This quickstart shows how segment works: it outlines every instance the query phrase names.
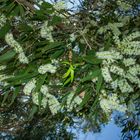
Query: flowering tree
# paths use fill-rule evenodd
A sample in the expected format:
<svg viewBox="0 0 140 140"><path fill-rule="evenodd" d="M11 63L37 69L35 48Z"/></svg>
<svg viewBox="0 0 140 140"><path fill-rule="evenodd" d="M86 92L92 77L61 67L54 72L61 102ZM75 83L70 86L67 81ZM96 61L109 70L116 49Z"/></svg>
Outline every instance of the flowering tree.
<svg viewBox="0 0 140 140"><path fill-rule="evenodd" d="M64 2L57 2L53 4L44 1L10 0L1 0L0 3L1 7L0 18L0 74L0 85L1 93L0 100L2 106L12 105L17 98L18 97L23 95L31 98L30 104L33 106L32 113L32 117L37 111L46 111L46 108L54 115L61 112L70 112L72 111L78 114L80 112L89 116L97 123L97 116L102 116L104 118L98 117L98 121L99 123L108 121L112 112L116 110L126 113L139 113L139 107L140 69L139 59L140 51L140 23L139 13L140 7L138 0L134 1L112 0L107 1L103 0L87 1L80 1L81 5L78 11L73 12L72 10L66 8ZM131 105L135 106L132 111ZM136 104L133 102L137 100Z"/></svg>

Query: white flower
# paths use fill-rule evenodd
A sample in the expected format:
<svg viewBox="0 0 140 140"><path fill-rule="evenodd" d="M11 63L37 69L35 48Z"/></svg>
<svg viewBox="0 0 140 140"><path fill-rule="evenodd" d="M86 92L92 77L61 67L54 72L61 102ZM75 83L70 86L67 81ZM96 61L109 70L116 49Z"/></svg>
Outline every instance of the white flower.
<svg viewBox="0 0 140 140"><path fill-rule="evenodd" d="M77 39L76 38L73 32L70 36L70 41L73 42Z"/></svg>
<svg viewBox="0 0 140 140"><path fill-rule="evenodd" d="M53 27L52 26L48 26L48 21L44 21L46 22L41 26L40 34L42 38L46 38L47 39L51 42L54 42L52 35L51 31L52 32L53 31Z"/></svg>
<svg viewBox="0 0 140 140"><path fill-rule="evenodd" d="M7 18L4 16L6 15L0 14L0 28L3 27L6 22Z"/></svg>
<svg viewBox="0 0 140 140"><path fill-rule="evenodd" d="M65 9L66 6L64 1L58 1L60 2L56 2L53 6L56 10L60 10Z"/></svg>
<svg viewBox="0 0 140 140"><path fill-rule="evenodd" d="M28 59L25 55L23 51L22 54L21 52L18 56L20 62L24 64L28 64L29 63Z"/></svg>
<svg viewBox="0 0 140 140"><path fill-rule="evenodd" d="M40 93L36 92L33 92L32 96L32 100L34 104L39 105L38 96Z"/></svg>
<svg viewBox="0 0 140 140"><path fill-rule="evenodd" d="M14 77L11 75L7 75L4 74L0 75L0 82L9 78L10 78Z"/></svg>
<svg viewBox="0 0 140 140"><path fill-rule="evenodd" d="M74 97L74 93L72 92L67 96L67 106L66 106L68 111L72 111L73 108L74 108L82 102L82 99L79 96L76 96ZM74 98L73 97L74 97Z"/></svg>
<svg viewBox="0 0 140 140"><path fill-rule="evenodd" d="M112 80L108 67L103 67L102 69L101 67L103 77L106 82L108 83L112 81Z"/></svg>
<svg viewBox="0 0 140 140"><path fill-rule="evenodd" d="M41 74L45 74L47 72L51 73L55 73L57 68L58 67L51 65L53 64L44 64L46 65L41 65L38 70L39 73Z"/></svg>
<svg viewBox="0 0 140 140"><path fill-rule="evenodd" d="M114 80L116 81L111 82L111 86L115 91L117 89L118 85L118 79Z"/></svg>
<svg viewBox="0 0 140 140"><path fill-rule="evenodd" d="M99 59L121 59L124 57L120 54L121 53L114 50L110 50L112 51L107 51L97 52L96 55Z"/></svg>
<svg viewBox="0 0 140 140"><path fill-rule="evenodd" d="M23 51L23 50L19 43L16 41L15 40L12 33L7 33L5 37L5 40L7 44L15 49L16 53L22 53Z"/></svg>
<svg viewBox="0 0 140 140"><path fill-rule="evenodd" d="M128 83L126 79L123 79L118 81L118 85L122 93L129 93L135 91L133 89Z"/></svg>
<svg viewBox="0 0 140 140"><path fill-rule="evenodd" d="M111 72L118 75L123 76L125 75L125 73L123 69L115 65L112 65L110 68L110 72Z"/></svg>
<svg viewBox="0 0 140 140"><path fill-rule="evenodd" d="M47 94L49 91L47 85L42 85L41 87L41 91L40 89L41 93L43 93L44 95Z"/></svg>
<svg viewBox="0 0 140 140"><path fill-rule="evenodd" d="M26 95L30 95L33 90L36 86L36 81L37 80L33 79L29 81L24 87L23 91L25 94Z"/></svg>
<svg viewBox="0 0 140 140"><path fill-rule="evenodd" d="M117 110L121 112L125 112L127 110L126 105L121 105L119 100L118 99L117 95L116 94L112 94L105 97L101 96L100 97L100 105L101 107L104 111L105 112L108 114L109 113L112 111Z"/></svg>
<svg viewBox="0 0 140 140"><path fill-rule="evenodd" d="M29 63L28 59L25 55L22 48L19 43L15 40L14 39L13 34L11 33L7 33L5 37L5 40L8 45L14 48L15 52L19 54L18 57L20 62L26 64L24 63L28 64Z"/></svg>
<svg viewBox="0 0 140 140"><path fill-rule="evenodd" d="M6 69L6 66L5 65L1 65L0 68L0 70L2 70Z"/></svg>
<svg viewBox="0 0 140 140"><path fill-rule="evenodd" d="M123 62L125 66L130 66L135 64L136 63L136 59L130 58L125 59L124 57Z"/></svg>
<svg viewBox="0 0 140 140"><path fill-rule="evenodd" d="M56 97L48 93L49 94L46 94L47 99L48 97L48 102L51 113L54 115L60 110L61 106L59 102Z"/></svg>

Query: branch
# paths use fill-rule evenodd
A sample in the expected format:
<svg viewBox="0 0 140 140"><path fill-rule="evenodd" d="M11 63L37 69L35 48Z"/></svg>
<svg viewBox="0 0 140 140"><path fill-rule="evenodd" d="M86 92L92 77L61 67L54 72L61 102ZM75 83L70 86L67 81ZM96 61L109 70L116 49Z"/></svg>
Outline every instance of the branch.
<svg viewBox="0 0 140 140"><path fill-rule="evenodd" d="M26 7L27 7L32 11L36 10L36 9L33 4L29 2L26 0L13 0L15 1L20 4L21 4Z"/></svg>

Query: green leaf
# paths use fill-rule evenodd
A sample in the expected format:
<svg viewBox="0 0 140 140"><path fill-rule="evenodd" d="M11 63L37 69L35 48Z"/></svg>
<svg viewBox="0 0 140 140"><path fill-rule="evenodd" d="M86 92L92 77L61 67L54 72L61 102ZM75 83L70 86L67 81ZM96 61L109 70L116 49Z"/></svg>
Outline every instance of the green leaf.
<svg viewBox="0 0 140 140"><path fill-rule="evenodd" d="M20 16L24 16L25 12L23 7L20 5L19 4Z"/></svg>
<svg viewBox="0 0 140 140"><path fill-rule="evenodd" d="M70 67L65 74L64 74L62 78L66 78L70 75L71 71Z"/></svg>
<svg viewBox="0 0 140 140"><path fill-rule="evenodd" d="M48 74L43 74L45 75L40 75L40 76L37 81L36 85L35 92L39 92L41 87L44 83L46 79L47 75Z"/></svg>
<svg viewBox="0 0 140 140"><path fill-rule="evenodd" d="M74 70L71 69L71 82L73 82L74 78Z"/></svg>
<svg viewBox="0 0 140 140"><path fill-rule="evenodd" d="M51 25L55 25L61 23L62 21L61 17L55 16L53 16L51 23Z"/></svg>
<svg viewBox="0 0 140 140"><path fill-rule="evenodd" d="M11 28L10 23L7 22L0 30L0 38L4 38L7 33L9 32L10 28Z"/></svg>
<svg viewBox="0 0 140 140"><path fill-rule="evenodd" d="M33 119L35 113L37 113L38 109L39 108L35 105L33 105L33 106L28 119L31 120Z"/></svg>
<svg viewBox="0 0 140 140"><path fill-rule="evenodd" d="M90 99L92 95L91 93L87 91L85 94L85 95L80 105L79 106L80 109L82 109L84 105L86 105Z"/></svg>
<svg viewBox="0 0 140 140"><path fill-rule="evenodd" d="M55 42L51 43L41 50L43 51L43 52L48 50L57 48L58 49L59 47L59 50L61 46L62 48L62 43L60 42Z"/></svg>
<svg viewBox="0 0 140 140"><path fill-rule="evenodd" d="M18 95L20 91L20 88L18 86L13 93L12 97L11 102L8 106L10 107L14 102L14 101Z"/></svg>
<svg viewBox="0 0 140 140"><path fill-rule="evenodd" d="M99 64L103 61L102 60L97 58L93 56L89 56L91 55L87 56L83 58L87 63L94 64Z"/></svg>
<svg viewBox="0 0 140 140"><path fill-rule="evenodd" d="M11 93L7 91L4 95L4 97L1 104L3 105L9 96L9 93Z"/></svg>
<svg viewBox="0 0 140 140"><path fill-rule="evenodd" d="M2 55L0 57L0 63L4 61L5 61L9 60L15 56L16 52L12 50L10 50L8 51Z"/></svg>
<svg viewBox="0 0 140 140"><path fill-rule="evenodd" d="M101 70L100 69L96 69L90 73L80 81L82 82L89 81L93 79L94 78L98 77L101 73Z"/></svg>
<svg viewBox="0 0 140 140"><path fill-rule="evenodd" d="M101 72L100 75L98 77L97 85L96 86L96 90L98 94L100 90L103 82L103 78Z"/></svg>
<svg viewBox="0 0 140 140"><path fill-rule="evenodd" d="M62 55L63 55L64 51L64 49L60 49L62 50L55 51L53 54L52 53L50 57L53 59L56 59Z"/></svg>
<svg viewBox="0 0 140 140"><path fill-rule="evenodd" d="M63 86L67 85L71 80L71 77L70 77L65 81Z"/></svg>

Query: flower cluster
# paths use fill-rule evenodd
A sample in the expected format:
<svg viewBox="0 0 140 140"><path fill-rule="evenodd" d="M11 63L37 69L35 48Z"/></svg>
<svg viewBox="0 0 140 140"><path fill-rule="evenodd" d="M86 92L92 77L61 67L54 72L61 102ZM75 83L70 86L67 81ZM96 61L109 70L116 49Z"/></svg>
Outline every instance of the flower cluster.
<svg viewBox="0 0 140 140"><path fill-rule="evenodd" d="M0 71L6 69L6 66L5 65L1 65L0 67Z"/></svg>
<svg viewBox="0 0 140 140"><path fill-rule="evenodd" d="M52 26L48 26L48 21L45 21L45 22L41 27L40 33L41 37L46 39L50 41L50 42L54 42L52 34L53 28Z"/></svg>
<svg viewBox="0 0 140 140"><path fill-rule="evenodd" d="M123 27L123 23L108 23L108 24L100 28L99 28L98 32L101 34L107 32L109 30L111 30L115 36L116 34L118 37L121 33L119 29L121 27Z"/></svg>
<svg viewBox="0 0 140 140"><path fill-rule="evenodd" d="M9 78L10 78L14 77L11 75L7 76L9 75L1 74L0 77L0 86L7 86L9 84L3 80L5 80Z"/></svg>
<svg viewBox="0 0 140 140"><path fill-rule="evenodd" d="M41 101L41 105L43 108L47 108L46 107L48 103L50 110L51 111L53 115L57 113L60 109L60 104L56 98L56 97L52 95L49 93L49 89L48 89L47 85L42 85L39 92L37 92L35 91L36 85L36 81L37 83L36 79L32 78L34 79L31 80L25 85L23 90L24 94L29 96L32 92L32 100L34 104L39 105L39 94L42 94L43 96L42 100Z"/></svg>
<svg viewBox="0 0 140 140"><path fill-rule="evenodd" d="M42 92L43 96L43 97L41 101L41 107L42 105L45 109L48 103L50 110L53 115L54 115L59 111L61 106L60 105L60 104L55 96L51 95L49 92L47 85L42 85L40 91L41 92L33 92L32 97L33 103L37 105L39 105L39 97L38 99L39 94L41 94Z"/></svg>
<svg viewBox="0 0 140 140"><path fill-rule="evenodd" d="M36 80L35 79L31 79L24 87L23 91L25 94L26 95L30 95L30 94L33 90L33 88L34 90L36 86L35 83L36 85Z"/></svg>
<svg viewBox="0 0 140 140"><path fill-rule="evenodd" d="M6 15L0 14L0 28L4 26L6 22L7 18L4 16Z"/></svg>
<svg viewBox="0 0 140 140"><path fill-rule="evenodd" d="M140 33L139 32L135 32L130 35L127 36L121 41L118 36L114 36L114 40L117 46L118 47L107 51L105 51L97 52L96 55L98 58L103 60L102 63L101 72L102 70L102 75L106 83L110 84L110 87L114 89L115 90L117 90L118 87L122 93L126 93L134 92L133 84L139 85L137 86L140 87L140 81L139 77L140 73L140 66L137 61L138 55L140 55L140 50L139 45L140 47L140 41L133 41L140 37ZM114 79L112 78L114 74L117 77Z"/></svg>
<svg viewBox="0 0 140 140"><path fill-rule="evenodd" d="M101 94L100 99L100 105L103 110L106 114L110 113L114 110L120 111L121 112L125 112L127 109L125 105L123 105L125 104L121 105L119 100L116 94L112 94L110 95L102 96Z"/></svg>
<svg viewBox="0 0 140 140"><path fill-rule="evenodd" d="M41 74L44 74L48 72L51 73L55 73L57 68L57 67L51 64L44 64L46 65L42 65L38 68L38 72Z"/></svg>
<svg viewBox="0 0 140 140"><path fill-rule="evenodd" d="M82 100L79 96L73 97L75 96L73 92L72 92L68 95L67 100L67 109L68 111L72 111L73 108L76 108L77 104L78 106L82 101Z"/></svg>
<svg viewBox="0 0 140 140"><path fill-rule="evenodd" d="M53 6L56 10L60 10L65 9L66 6L64 1L58 1L60 2L56 2Z"/></svg>
<svg viewBox="0 0 140 140"><path fill-rule="evenodd" d="M9 46L13 47L16 52L17 54L18 52L18 57L20 62L26 64L30 63L29 62L28 59L25 55L23 50L21 46L14 38L12 33L7 33L5 37L6 44L7 43Z"/></svg>

